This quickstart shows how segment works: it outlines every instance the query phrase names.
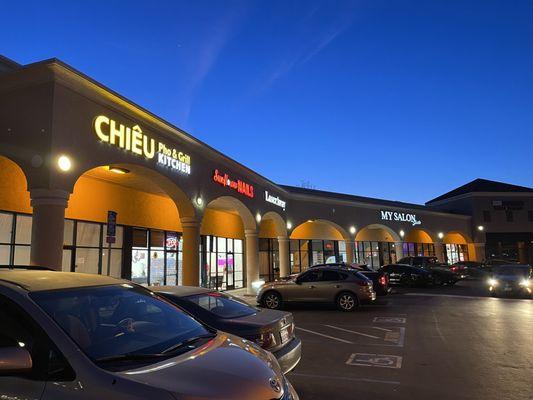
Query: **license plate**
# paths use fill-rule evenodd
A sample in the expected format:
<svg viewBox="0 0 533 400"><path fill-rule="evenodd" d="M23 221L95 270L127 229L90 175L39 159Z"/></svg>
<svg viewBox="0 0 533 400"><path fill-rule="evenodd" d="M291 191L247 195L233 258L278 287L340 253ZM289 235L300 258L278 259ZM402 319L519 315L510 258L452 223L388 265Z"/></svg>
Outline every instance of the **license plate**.
<svg viewBox="0 0 533 400"><path fill-rule="evenodd" d="M283 344L289 341L290 337L290 335L288 329L289 328L284 328L280 331L281 343Z"/></svg>

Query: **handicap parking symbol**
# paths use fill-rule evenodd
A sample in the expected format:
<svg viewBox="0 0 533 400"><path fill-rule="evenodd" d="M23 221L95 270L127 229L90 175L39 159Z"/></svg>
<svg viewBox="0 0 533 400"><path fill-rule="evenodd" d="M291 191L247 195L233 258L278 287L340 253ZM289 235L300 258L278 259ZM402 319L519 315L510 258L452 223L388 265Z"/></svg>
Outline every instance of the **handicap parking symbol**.
<svg viewBox="0 0 533 400"><path fill-rule="evenodd" d="M373 322L376 323L392 323L405 324L406 320L406 318L402 317L374 317Z"/></svg>
<svg viewBox="0 0 533 400"><path fill-rule="evenodd" d="M401 368L402 362L402 357L393 355L370 354L366 353L353 353L349 358L346 363L347 365L358 366L372 367L393 368Z"/></svg>

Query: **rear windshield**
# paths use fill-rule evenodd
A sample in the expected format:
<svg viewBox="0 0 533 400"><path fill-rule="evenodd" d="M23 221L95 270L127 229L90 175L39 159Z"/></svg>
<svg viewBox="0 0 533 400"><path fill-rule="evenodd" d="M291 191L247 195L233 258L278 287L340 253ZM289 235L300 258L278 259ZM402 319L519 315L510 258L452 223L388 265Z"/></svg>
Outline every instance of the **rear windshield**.
<svg viewBox="0 0 533 400"><path fill-rule="evenodd" d="M189 301L221 318L228 318L226 319L243 317L257 313L257 309L250 306L234 297L217 292L200 294L184 297L185 300Z"/></svg>

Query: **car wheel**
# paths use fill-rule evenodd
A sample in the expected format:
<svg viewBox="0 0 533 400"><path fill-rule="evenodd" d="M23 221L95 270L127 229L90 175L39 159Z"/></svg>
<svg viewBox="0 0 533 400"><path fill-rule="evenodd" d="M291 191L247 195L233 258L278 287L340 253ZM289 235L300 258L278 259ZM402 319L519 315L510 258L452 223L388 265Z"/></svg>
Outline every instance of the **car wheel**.
<svg viewBox="0 0 533 400"><path fill-rule="evenodd" d="M356 296L353 294L348 292L344 292L340 294L339 294L337 298L337 306L339 310L343 311L348 312L352 311L356 309L358 305L358 301Z"/></svg>
<svg viewBox="0 0 533 400"><path fill-rule="evenodd" d="M282 301L281 296L278 292L270 291L263 295L262 302L263 307L270 309L281 309L282 305Z"/></svg>

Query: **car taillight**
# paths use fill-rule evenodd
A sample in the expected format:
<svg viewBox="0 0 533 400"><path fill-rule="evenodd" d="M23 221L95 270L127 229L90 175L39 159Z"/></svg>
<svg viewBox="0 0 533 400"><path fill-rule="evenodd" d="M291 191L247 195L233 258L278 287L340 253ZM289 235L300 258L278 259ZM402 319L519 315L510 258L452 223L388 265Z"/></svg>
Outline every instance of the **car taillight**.
<svg viewBox="0 0 533 400"><path fill-rule="evenodd" d="M386 286L387 284L387 279L385 275L384 275L379 278L379 281L382 286Z"/></svg>
<svg viewBox="0 0 533 400"><path fill-rule="evenodd" d="M452 272L456 272L458 268L455 266L454 266L450 268Z"/></svg>
<svg viewBox="0 0 533 400"><path fill-rule="evenodd" d="M265 332L261 334L254 340L259 346L260 346L265 349L268 349L274 347L277 343L275 335L273 332Z"/></svg>

